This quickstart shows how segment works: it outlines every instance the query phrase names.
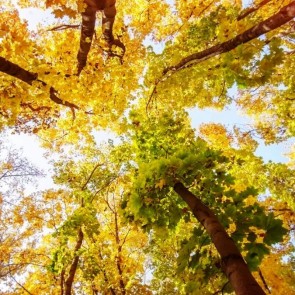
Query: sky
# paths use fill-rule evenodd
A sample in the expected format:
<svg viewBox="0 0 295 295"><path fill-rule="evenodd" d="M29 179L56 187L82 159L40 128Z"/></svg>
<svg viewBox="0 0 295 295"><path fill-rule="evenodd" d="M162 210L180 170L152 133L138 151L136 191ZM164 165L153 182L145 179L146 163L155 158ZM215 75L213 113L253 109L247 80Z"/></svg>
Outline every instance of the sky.
<svg viewBox="0 0 295 295"><path fill-rule="evenodd" d="M249 129L249 126L251 126L252 122L251 118L243 114L233 105L228 106L225 110L219 111L215 109L209 108L202 110L196 108L189 110L189 112L192 122L192 126L196 128L203 123L219 123L224 125L227 129L231 130L235 125L242 128L245 127L245 130ZM295 143L295 139L291 139L287 141L277 144L265 145L262 140L258 140L259 144L255 154L263 158L264 162L272 161L278 163L278 162L285 163L289 160L287 155L291 148Z"/></svg>

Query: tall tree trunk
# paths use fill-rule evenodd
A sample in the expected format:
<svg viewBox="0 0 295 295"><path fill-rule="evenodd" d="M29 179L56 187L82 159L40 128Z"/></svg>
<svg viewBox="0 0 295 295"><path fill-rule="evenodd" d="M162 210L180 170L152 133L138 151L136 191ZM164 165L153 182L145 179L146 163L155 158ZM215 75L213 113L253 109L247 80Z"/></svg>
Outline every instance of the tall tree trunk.
<svg viewBox="0 0 295 295"><path fill-rule="evenodd" d="M75 248L74 253L74 258L72 264L71 264L68 277L65 282L65 295L71 295L72 287L78 264L80 256L77 253L81 248L83 240L83 236L84 237L82 229L80 228L78 232L78 237Z"/></svg>
<svg viewBox="0 0 295 295"><path fill-rule="evenodd" d="M237 295L266 295L252 275L239 250L227 233L212 211L205 205L181 183L179 182L174 185L175 192L185 201L192 211L193 214L204 227L211 238L215 246L221 257L221 261L222 269L229 280Z"/></svg>
<svg viewBox="0 0 295 295"><path fill-rule="evenodd" d="M231 39L227 41L204 50L190 55L182 59L179 63L174 66L169 67L164 70L164 74L170 71L176 71L186 67L190 64L196 64L222 53L228 52L240 45L244 43L248 42L260 36L281 26L293 19L295 16L295 1L292 1L290 4L282 8L280 11L264 21L263 21L242 33Z"/></svg>
<svg viewBox="0 0 295 295"><path fill-rule="evenodd" d="M64 282L65 270L63 269L62 268L60 280L61 293L59 294L64 295Z"/></svg>
<svg viewBox="0 0 295 295"><path fill-rule="evenodd" d="M111 46L114 39L112 31L116 13L116 9L115 6L116 0L107 0L105 1L85 1L87 4L85 11L82 14L82 22L79 51L77 57L78 64L77 73L79 75L85 66L87 61L87 57L90 50L93 37L95 29L96 13L98 10L102 10L102 31L103 39Z"/></svg>
<svg viewBox="0 0 295 295"><path fill-rule="evenodd" d="M91 45L94 33L96 17L96 10L89 6L87 6L85 11L82 14L82 23L80 41L80 45L77 57L78 62L78 66L77 73L79 75L85 66L86 64L88 54L90 50Z"/></svg>

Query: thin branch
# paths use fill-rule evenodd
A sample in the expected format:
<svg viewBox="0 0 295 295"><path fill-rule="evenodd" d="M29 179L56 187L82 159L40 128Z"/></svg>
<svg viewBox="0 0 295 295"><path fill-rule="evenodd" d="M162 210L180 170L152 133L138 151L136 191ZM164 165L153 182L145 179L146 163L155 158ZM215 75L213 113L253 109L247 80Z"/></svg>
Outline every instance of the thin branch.
<svg viewBox="0 0 295 295"><path fill-rule="evenodd" d="M32 106L32 104L31 103L27 103L21 102L20 105L22 107L27 107L32 111L36 112L40 112L41 110L45 110L46 112L50 110L51 108L52 107L44 106L36 107L36 108Z"/></svg>
<svg viewBox="0 0 295 295"><path fill-rule="evenodd" d="M127 237L129 234L131 230L131 228L129 228L124 238L122 243L121 244L122 248L123 247L126 241Z"/></svg>
<svg viewBox="0 0 295 295"><path fill-rule="evenodd" d="M69 29L76 29L82 27L79 25L70 25L62 24L64 25L60 25L47 30L48 31L59 31Z"/></svg>
<svg viewBox="0 0 295 295"><path fill-rule="evenodd" d="M117 177L115 177L111 178L108 182L107 181L105 185L100 188L96 191L95 192L92 197L90 201L91 202L94 200L95 196L99 193L104 189L109 186L112 182L116 180Z"/></svg>
<svg viewBox="0 0 295 295"><path fill-rule="evenodd" d="M250 14L258 10L262 7L270 2L272 0L264 0L262 1L258 4L255 6L248 8L241 13L237 18L238 21L243 19L249 15Z"/></svg>
<svg viewBox="0 0 295 295"><path fill-rule="evenodd" d="M106 203L108 208L109 208L111 212L115 214L114 210L110 205L108 199L104 199L105 203Z"/></svg>
<svg viewBox="0 0 295 295"><path fill-rule="evenodd" d="M12 278L12 280L26 292L31 295L33 295L30 291L26 289L26 288L15 279L11 273L9 273L11 278Z"/></svg>
<svg viewBox="0 0 295 295"><path fill-rule="evenodd" d="M98 163L93 169L88 178L84 184L81 189L82 191L85 190L85 189L87 185L91 179L93 175L98 167L103 165L102 163Z"/></svg>
<svg viewBox="0 0 295 295"><path fill-rule="evenodd" d="M258 272L261 279L265 288L268 292L270 295L271 293L271 292L267 284L260 268L258 268Z"/></svg>

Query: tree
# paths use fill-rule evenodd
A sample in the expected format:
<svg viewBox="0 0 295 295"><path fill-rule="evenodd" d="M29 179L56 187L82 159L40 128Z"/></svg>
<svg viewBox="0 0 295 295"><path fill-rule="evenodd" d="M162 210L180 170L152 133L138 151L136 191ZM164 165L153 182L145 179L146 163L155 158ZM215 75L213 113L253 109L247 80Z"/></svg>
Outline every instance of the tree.
<svg viewBox="0 0 295 295"><path fill-rule="evenodd" d="M110 0L108 1L86 1L86 7L82 13L82 22L81 31L80 46L77 58L78 62L78 69L77 74L79 75L86 64L87 58L90 48L94 33L96 17L96 13L98 10L102 11L102 31L103 39L106 41L109 48L114 44L120 46L124 50L124 46L119 40L115 40L112 31L116 13L115 0Z"/></svg>
<svg viewBox="0 0 295 295"><path fill-rule="evenodd" d="M282 221L275 219L273 214L264 215L263 210L256 202L250 205L244 200L256 194L255 189L246 186L241 190L233 190L234 182L228 166L235 166L233 162L218 151L209 150L201 139L194 139L194 133L190 128L184 114L168 114L163 111L163 115L159 120L155 117L151 118L152 122L147 124L135 113L132 118L140 128L136 127L132 136L134 143L133 152L137 155L138 171L135 176L134 187L129 196L125 199L127 209L136 221L148 228L167 226L173 229L182 218L183 204L172 195L171 188L181 197L193 214L205 228L221 257L220 265L227 276L237 294L264 294L251 275L240 253L240 249L247 253L246 259L252 269L256 268L263 256L270 251L265 245L270 245L274 242L279 242L286 231L282 228ZM264 231L264 244L256 242L257 238L256 229ZM231 227L231 220L234 222L233 228L235 229L230 238L223 227ZM212 205L218 203L220 208L214 208L215 215L204 203ZM197 193L193 194L186 189L183 183L193 188ZM244 244L243 236L247 237L248 242ZM227 198L231 199L235 205L227 202ZM247 220L244 225L240 224L240 220ZM239 249L235 246L232 239L238 243ZM255 217L249 218L250 214L258 215ZM169 212L164 215L163 208ZM278 240L272 242L272 237ZM219 217L220 223L215 214Z"/></svg>
<svg viewBox="0 0 295 295"><path fill-rule="evenodd" d="M18 281L18 277L26 272L28 268L36 263L36 258L38 255L34 250L36 241L31 233L40 225L36 222L34 222L29 218L42 208L37 208L34 196L27 196L24 190L26 183L31 183L43 175L41 171L29 163L28 160L22 157L20 151L16 150L4 143L1 138L0 145L1 156L0 175L0 215L1 219L0 228L0 239L1 243L0 248L1 252L0 271L0 282L10 282L15 283L24 288ZM3 138L5 138L4 134L2 133Z"/></svg>
<svg viewBox="0 0 295 295"><path fill-rule="evenodd" d="M90 294L151 294L148 287L144 284L142 277L144 270L145 255L144 251L147 240L146 236L141 230L124 223L120 214L120 200L127 180L122 177L118 171L113 169L117 166L100 150L95 149L93 155L86 159L76 161L70 160L56 163L56 183L60 184L67 189L45 192L43 198L45 202L56 210L52 212L51 220L55 221L53 228L54 232L46 235L39 248L44 249L50 258L45 261L47 270L44 274L43 269L37 267L28 278L24 286L33 294L74 294L74 292L86 292ZM37 286L42 280L42 290Z"/></svg>
<svg viewBox="0 0 295 295"><path fill-rule="evenodd" d="M151 293L194 294L200 290L205 294L230 292L229 281L237 293L264 294L246 267L244 259L265 292L270 288L280 289L273 284L274 273L265 269L264 262L276 256L279 267L283 266L282 257L286 257L287 270L283 276L286 283L293 268L290 243L294 222L290 212L294 207L294 164L266 163L255 155L257 136L266 143L276 143L294 136L294 73L294 0L257 2L242 10L242 1L131 1L116 1L116 7L107 20L108 29L99 25L95 28L95 9L79 0L29 1L16 1L23 7L47 8L51 11L49 23L33 33L18 14L19 7L7 0L1 12L0 39L2 50L0 60L1 79L0 98L1 126L36 134L41 137L50 154L54 152L59 154L55 176L60 188L23 198L13 213L15 224L30 227L20 242L40 237L40 244L27 249L23 244L4 244L9 253L25 249L26 257L17 257L17 263L26 265L30 259L36 266L15 269L21 280L14 276L6 283L14 285L14 294L70 294L74 292L121 294ZM198 130L192 130L186 109L212 107L223 109L233 103L256 120L250 128L228 128L220 124L201 125ZM116 141L98 149L95 144L95 131L110 130L116 133ZM142 280L143 273L151 271L153 280L148 287ZM80 33L75 29L80 27L81 12L84 16ZM107 45L96 34L105 35ZM276 251L275 243L280 243L281 252ZM232 271L231 266L237 263L239 267ZM141 237L143 243L138 243L137 237ZM194 216L202 222L200 226ZM161 53L155 53L156 46Z"/></svg>

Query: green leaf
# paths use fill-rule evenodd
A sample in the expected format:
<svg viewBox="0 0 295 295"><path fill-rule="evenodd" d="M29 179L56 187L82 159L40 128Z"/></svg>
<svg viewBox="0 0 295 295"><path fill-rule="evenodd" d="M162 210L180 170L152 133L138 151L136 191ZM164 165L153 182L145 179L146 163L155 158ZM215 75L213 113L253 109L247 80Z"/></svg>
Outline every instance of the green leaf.
<svg viewBox="0 0 295 295"><path fill-rule="evenodd" d="M248 252L245 258L246 261L251 271L252 270L256 270L259 265L264 256L264 255L269 254L269 248L262 243L254 243L256 244L250 243L246 243L244 249L247 250L248 250Z"/></svg>
<svg viewBox="0 0 295 295"><path fill-rule="evenodd" d="M263 241L265 243L268 245L279 242L283 240L283 236L288 232L282 225L282 221L280 220L273 220L271 224L267 230L264 238Z"/></svg>

